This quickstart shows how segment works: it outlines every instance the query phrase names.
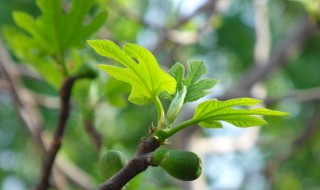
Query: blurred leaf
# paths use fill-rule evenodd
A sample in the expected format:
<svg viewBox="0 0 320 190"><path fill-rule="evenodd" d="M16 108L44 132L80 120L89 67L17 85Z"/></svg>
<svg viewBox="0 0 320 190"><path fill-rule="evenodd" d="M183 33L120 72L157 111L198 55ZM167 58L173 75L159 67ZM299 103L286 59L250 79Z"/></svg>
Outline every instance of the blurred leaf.
<svg viewBox="0 0 320 190"><path fill-rule="evenodd" d="M118 46L112 42L108 40L91 40L87 43L99 54L113 59L123 64L126 68L116 66L106 65L99 65L99 67L119 80L126 82L132 85L132 91L129 97L130 101L136 104L141 105L150 103L154 98L162 92L166 91L170 94L174 93L176 86L176 82L173 77L172 77L160 69L156 59L154 57L148 50L140 46L133 44L126 44L122 51Z"/></svg>
<svg viewBox="0 0 320 190"><path fill-rule="evenodd" d="M285 69L285 71L287 75L286 76L290 77L291 81L295 88L300 89L306 89L314 87L318 87L320 84L320 76L318 73L320 66L319 62L320 56L318 53L318 49L320 48L320 44L319 43L320 37L316 35L316 38L308 44L308 45L304 50L297 58L292 60Z"/></svg>
<svg viewBox="0 0 320 190"><path fill-rule="evenodd" d="M217 34L218 36L217 41L218 45L223 51L228 53L228 58L233 60L228 63L233 65L229 68L228 72L234 72L231 74L237 74L241 71L244 71L253 61L253 53L252 55L255 40L252 36L254 35L254 31L252 27L248 27L245 22L240 15L233 14L232 16L224 16L221 26L217 30ZM237 35L233 35L236 30Z"/></svg>
<svg viewBox="0 0 320 190"><path fill-rule="evenodd" d="M296 176L290 173L288 173L283 176L282 175L281 183L279 185L278 189L281 190L288 190L286 189L295 190L302 190L301 185L300 178L299 178Z"/></svg>
<svg viewBox="0 0 320 190"><path fill-rule="evenodd" d="M318 0L293 0L291 1L296 1L302 3L300 4L304 4L303 5L310 15L317 17L319 20L320 16L320 12L319 14L320 8L320 1Z"/></svg>
<svg viewBox="0 0 320 190"><path fill-rule="evenodd" d="M72 1L73 4L68 12L64 13L61 7L61 0L37 0L37 4L40 9L42 14L37 18L33 20L32 16L26 13L17 11L13 13L14 20L18 26L29 34L27 38L30 38L32 42L30 45L47 54L58 54L62 51L72 47L77 47L103 24L107 15L106 10L92 17L90 21L84 25L84 20L95 3L95 1L79 0Z"/></svg>
<svg viewBox="0 0 320 190"><path fill-rule="evenodd" d="M13 27L3 27L2 31L5 39L12 51L20 60L29 64L40 73L43 78L56 88L58 88L62 81L62 69L56 64L58 59L62 60L65 59L62 55L65 50L83 45L83 42L104 23L107 15L107 11L102 11L96 15L91 17L89 22L87 18L89 13L95 4L95 1L78 0L72 1L72 5L69 11L65 13L62 9L61 0L37 0L37 4L42 14L36 18L34 18L29 14L24 12L16 11L13 12L13 17L16 23L23 31L17 29ZM49 70L51 74L47 74Z"/></svg>
<svg viewBox="0 0 320 190"><path fill-rule="evenodd" d="M57 89L59 87L62 81L62 77L61 72L56 65L54 60L49 58L50 57L45 57L33 48L31 48L33 41L25 35L16 29L17 28L7 26L2 29L5 39L13 52L19 59L23 61L27 61L29 66L30 66L35 70L48 82ZM50 71L50 74L47 72Z"/></svg>
<svg viewBox="0 0 320 190"><path fill-rule="evenodd" d="M136 21L129 19L126 17L121 17L117 16L113 21L114 22L108 22L107 24L108 30L110 27L110 31L114 34L118 34L116 35L115 36L115 40L118 41L134 41L139 33L143 25L140 23ZM119 13L115 11L111 11L112 12L110 14L114 13L114 15L120 14ZM124 31L124 27L126 28ZM132 8L133 7L129 8L132 9Z"/></svg>

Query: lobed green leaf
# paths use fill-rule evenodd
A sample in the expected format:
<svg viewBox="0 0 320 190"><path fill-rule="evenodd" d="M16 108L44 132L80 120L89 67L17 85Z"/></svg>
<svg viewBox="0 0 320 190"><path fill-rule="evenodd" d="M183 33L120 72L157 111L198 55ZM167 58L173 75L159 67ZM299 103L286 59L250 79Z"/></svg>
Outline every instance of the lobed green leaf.
<svg viewBox="0 0 320 190"><path fill-rule="evenodd" d="M186 83L185 83L187 87L191 86L197 82L200 78L202 75L206 73L206 67L203 62L204 61L194 60L189 62L188 63L189 71L186 79Z"/></svg>
<svg viewBox="0 0 320 190"><path fill-rule="evenodd" d="M106 10L97 11L97 14L93 14L92 12L98 2L97 0L88 1L86 0L74 0L68 10L62 10L62 0L37 0L36 3L40 10L41 14L35 18L29 14L24 12L18 11L13 11L13 19L18 27L3 27L4 38L14 53L21 61L29 64L37 71L52 85L58 89L63 77L62 73L55 64L58 62L61 64L62 55L65 51L70 50L75 47L80 47L84 45L85 40L89 38L91 34L98 30L105 21L107 14ZM73 67L68 67L69 70L76 68L73 64ZM48 71L50 71L50 75L48 75Z"/></svg>
<svg viewBox="0 0 320 190"><path fill-rule="evenodd" d="M188 87L187 91L188 91L187 95L185 99L185 102L190 102L195 101L205 96L210 93L209 89L212 89L218 81L217 79L209 78L205 78L194 84Z"/></svg>
<svg viewBox="0 0 320 190"><path fill-rule="evenodd" d="M185 69L183 65L181 63L177 62L177 64L176 62L168 72L170 75L174 77L177 82L177 89L181 90L184 84L184 77Z"/></svg>
<svg viewBox="0 0 320 190"><path fill-rule="evenodd" d="M218 81L217 79L211 78L200 79L202 75L206 74L206 67L204 63L201 61L196 60L188 62L188 64L189 70L185 79L184 75L185 69L183 65L180 63L176 63L176 64L172 66L168 73L176 79L177 83L177 91L181 90L184 85L187 87L187 93L183 103L195 101L205 96L211 92L207 90L212 89ZM170 95L166 93L162 93L164 94L161 94L161 98L172 100L174 97L174 95Z"/></svg>
<svg viewBox="0 0 320 190"><path fill-rule="evenodd" d="M97 66L117 79L128 83L132 85L132 90L128 100L136 104L141 105L147 104L154 100L160 93L165 91L170 94L174 94L176 87L176 83L175 79L168 74L163 71L159 66L157 61L150 51L138 45L134 44L126 44L122 50L115 44L111 41L107 40L89 40L88 43L98 54L108 57L119 62L126 67L122 67L107 65L101 65Z"/></svg>
<svg viewBox="0 0 320 190"><path fill-rule="evenodd" d="M20 33L33 40L31 49L35 48L39 51L48 55L58 53L72 47L78 47L94 32L103 24L107 16L107 11L102 11L96 15L92 16L90 21L85 24L85 19L97 1L77 0L73 1L70 9L66 13L62 9L61 0L37 0L36 2L41 12L41 15L35 19L30 15L24 12L16 11L13 13L13 17L17 25L28 34Z"/></svg>
<svg viewBox="0 0 320 190"><path fill-rule="evenodd" d="M168 72L170 76L171 75L176 81L177 83L176 90L177 88L176 93L182 90L184 83L184 75L185 69L183 65L180 63L178 62L174 64ZM164 99L173 100L176 95L176 94L170 94L166 92L164 92L160 94L160 97Z"/></svg>

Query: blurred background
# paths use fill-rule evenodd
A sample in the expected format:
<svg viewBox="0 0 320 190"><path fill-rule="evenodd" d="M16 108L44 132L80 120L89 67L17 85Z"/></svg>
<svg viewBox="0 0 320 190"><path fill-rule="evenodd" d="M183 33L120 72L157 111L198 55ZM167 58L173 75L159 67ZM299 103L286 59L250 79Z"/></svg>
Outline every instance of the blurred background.
<svg viewBox="0 0 320 190"><path fill-rule="evenodd" d="M125 43L136 43L145 47L152 51L163 69L168 70L176 61L186 65L189 60L199 59L204 61L208 69L207 76L219 79L219 83L205 99L215 98L222 100L238 97L251 97L264 100L264 107L289 112L290 116L278 118L265 118L269 124L265 126L249 128L238 128L226 123L222 129L204 129L194 126L170 139L169 147L194 151L203 159L203 173L199 179L191 182L180 182L169 176L158 168L150 168L131 182L126 189L153 190L301 190L320 190L320 143L319 138L320 116L320 37L319 33L320 13L320 0L314 0L182 0L143 0L139 1L119 0L96 0L82 21L86 24L101 11L108 11L107 19L101 17L101 21L90 34L79 39L79 44L67 46L65 56L67 68L71 73L80 65L88 62L92 64L103 63L109 61L95 54L85 43L85 39L109 39L121 46ZM44 38L49 45L45 49L33 44L32 27L27 18L14 20L13 11L23 11L35 18L42 17L45 5L38 7L35 0L0 0L0 52L0 190L28 190L38 182L44 150L38 144L46 144L50 140L57 122L59 107L59 87L63 76L61 67L54 65L55 60L53 56L55 44L50 41L50 37ZM141 138L148 136L148 129L156 119L156 109L152 106L137 106L127 101L130 86L110 78L107 74L100 72L98 78L92 81L79 81L73 90L71 114L54 170L54 174L57 185L52 189L93 189L103 181L98 169L99 157L108 149L122 150L129 158L133 156ZM184 105L181 120L192 117L197 102ZM44 23L42 32L49 35L54 21ZM66 0L60 3L66 13L74 2ZM82 30L76 28L70 36L76 36ZM80 5L76 9L86 9ZM45 11L50 12L50 5Z"/></svg>

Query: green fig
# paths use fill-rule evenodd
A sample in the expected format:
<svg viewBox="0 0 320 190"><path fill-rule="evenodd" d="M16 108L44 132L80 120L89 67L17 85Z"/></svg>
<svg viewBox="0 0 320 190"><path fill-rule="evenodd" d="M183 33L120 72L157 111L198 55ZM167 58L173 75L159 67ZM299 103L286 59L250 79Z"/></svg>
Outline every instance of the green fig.
<svg viewBox="0 0 320 190"><path fill-rule="evenodd" d="M154 166L159 166L162 168L169 174L177 179L185 181L191 181L196 179L201 175L202 169L202 163L200 158L194 153L189 151L171 150L157 150L152 154L151 161L151 165Z"/></svg>
<svg viewBox="0 0 320 190"><path fill-rule="evenodd" d="M122 152L115 150L108 150L105 155L101 158L100 163L100 171L102 175L102 177L106 180L110 178L114 175L126 165L128 161L127 160L126 156Z"/></svg>

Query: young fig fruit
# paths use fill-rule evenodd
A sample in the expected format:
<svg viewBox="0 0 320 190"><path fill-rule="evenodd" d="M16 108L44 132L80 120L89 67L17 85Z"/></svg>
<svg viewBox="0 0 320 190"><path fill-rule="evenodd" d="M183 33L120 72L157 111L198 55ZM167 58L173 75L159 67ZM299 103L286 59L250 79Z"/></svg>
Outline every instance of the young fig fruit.
<svg viewBox="0 0 320 190"><path fill-rule="evenodd" d="M106 180L110 178L114 175L128 163L126 156L122 152L115 150L108 150L105 155L101 158L100 163L100 170L102 177Z"/></svg>
<svg viewBox="0 0 320 190"><path fill-rule="evenodd" d="M202 163L200 158L194 153L189 151L171 150L157 150L152 154L151 161L151 165L154 166L159 166L162 168L169 174L177 179L185 181L191 181L196 179L201 175L202 169Z"/></svg>

